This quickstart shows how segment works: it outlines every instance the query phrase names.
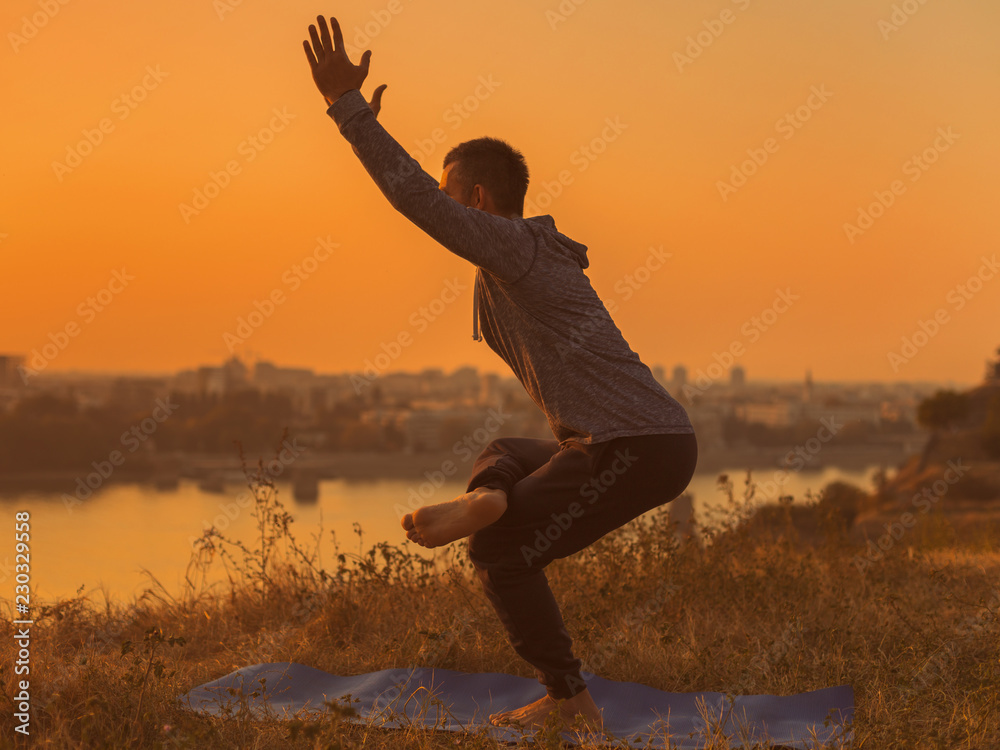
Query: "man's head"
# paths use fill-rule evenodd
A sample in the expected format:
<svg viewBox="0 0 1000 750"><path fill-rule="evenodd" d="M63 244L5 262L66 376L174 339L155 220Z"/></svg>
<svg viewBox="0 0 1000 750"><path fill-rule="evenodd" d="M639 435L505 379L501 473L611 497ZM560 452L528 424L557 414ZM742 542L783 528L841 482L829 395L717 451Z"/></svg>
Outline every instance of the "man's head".
<svg viewBox="0 0 1000 750"><path fill-rule="evenodd" d="M443 163L444 171L440 186L448 195L466 206L477 208L505 218L521 217L529 180L529 170L521 153L502 140L489 137L484 137L462 143L451 149L445 157Z"/></svg>

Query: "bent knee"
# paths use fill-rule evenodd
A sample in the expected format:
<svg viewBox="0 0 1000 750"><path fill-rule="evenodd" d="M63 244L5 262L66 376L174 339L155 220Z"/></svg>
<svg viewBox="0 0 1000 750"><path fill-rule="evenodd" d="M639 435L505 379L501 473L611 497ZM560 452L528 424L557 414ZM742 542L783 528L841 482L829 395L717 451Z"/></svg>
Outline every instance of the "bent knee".
<svg viewBox="0 0 1000 750"><path fill-rule="evenodd" d="M487 458L494 455L501 455L509 452L509 446L507 442L508 438L495 438L485 445L478 455L479 459Z"/></svg>

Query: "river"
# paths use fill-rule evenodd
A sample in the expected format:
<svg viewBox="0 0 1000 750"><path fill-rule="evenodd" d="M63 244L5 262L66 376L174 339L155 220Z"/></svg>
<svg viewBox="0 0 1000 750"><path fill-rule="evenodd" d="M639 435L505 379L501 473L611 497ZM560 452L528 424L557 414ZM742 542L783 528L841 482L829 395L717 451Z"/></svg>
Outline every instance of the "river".
<svg viewBox="0 0 1000 750"><path fill-rule="evenodd" d="M213 523L228 537L241 540L252 550L257 544L258 534L247 484L227 484L223 493L204 492L195 481L182 479L176 488L164 491L141 483L110 483L85 501L67 505L62 493L27 491L0 498L8 528L6 549L0 549L0 581L5 599L14 595L14 513L27 510L30 514L30 571L33 608L46 601L74 596L81 586L95 604L103 604L105 597L127 604L152 585L150 577L141 571L144 567L172 594L181 592L194 541ZM422 504L414 500L421 482L396 479L360 480L320 480L318 500L306 503L292 500L289 484L278 482L278 498L293 517L291 531L300 544L312 550L322 521L321 562L328 569L335 569L332 530L342 552L367 551L375 542L388 541L429 556L431 552L407 541L399 524L401 515ZM776 501L778 494L794 495L796 503L806 501L806 491L817 493L829 482L840 479L870 490L877 466L846 470L830 467L787 474L787 480L764 497ZM716 483L719 472L696 474L689 487L696 513L724 499ZM426 484L424 503L443 502L465 492L465 482L447 480L432 492ZM737 495L742 492L746 469L732 469L727 472L734 482ZM210 569L209 581L225 580L224 570L217 557ZM757 482L773 481L775 471L755 471ZM354 532L356 522L362 529L363 539Z"/></svg>

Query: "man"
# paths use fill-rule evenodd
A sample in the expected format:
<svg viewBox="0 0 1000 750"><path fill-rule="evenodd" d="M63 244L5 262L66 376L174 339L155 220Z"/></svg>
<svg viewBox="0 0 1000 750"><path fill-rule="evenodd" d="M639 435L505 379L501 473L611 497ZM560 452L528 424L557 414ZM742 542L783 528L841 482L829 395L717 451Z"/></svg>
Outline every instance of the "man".
<svg viewBox="0 0 1000 750"><path fill-rule="evenodd" d="M547 696L519 709L490 716L493 723L539 727L554 710L568 724L579 714L590 729L602 729L602 716L589 693L543 568L554 559L570 556L643 513L681 495L693 475L697 459L696 437L686 412L656 380L622 336L582 269L588 268L587 247L558 232L551 216L522 217L529 173L521 154L499 139L481 138L458 145L446 155L440 185L377 123L384 84L367 103L359 91L369 71L370 51L365 52L358 67L348 60L338 22L332 17L333 40L322 15L304 45L315 83L329 105L328 112L390 204L445 247L476 266L473 337L484 341L507 363L548 420L556 440L503 438L492 441L476 460L466 493L449 502L419 508L401 520L409 540L430 548L468 537L470 558L516 652L534 666Z"/></svg>

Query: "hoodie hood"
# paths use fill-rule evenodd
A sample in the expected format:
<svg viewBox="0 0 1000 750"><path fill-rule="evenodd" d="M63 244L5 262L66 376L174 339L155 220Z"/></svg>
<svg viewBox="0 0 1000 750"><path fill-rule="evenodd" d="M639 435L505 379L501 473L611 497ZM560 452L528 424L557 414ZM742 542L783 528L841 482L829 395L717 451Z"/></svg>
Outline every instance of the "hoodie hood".
<svg viewBox="0 0 1000 750"><path fill-rule="evenodd" d="M577 261L582 269L586 269L590 265L587 256L587 246L568 237L557 230L553 217L549 215L529 217L526 221L543 228L549 239L555 242L564 252Z"/></svg>
<svg viewBox="0 0 1000 750"><path fill-rule="evenodd" d="M587 246L572 239L557 230L554 219L551 215L542 215L527 218L523 220L531 223L532 227L537 228L536 235L543 234L546 239L563 253L577 262L582 270L589 267L589 260L587 256ZM482 340L478 322L478 304L479 292L478 287L479 269L477 268L474 282L473 317L473 339L477 341Z"/></svg>

